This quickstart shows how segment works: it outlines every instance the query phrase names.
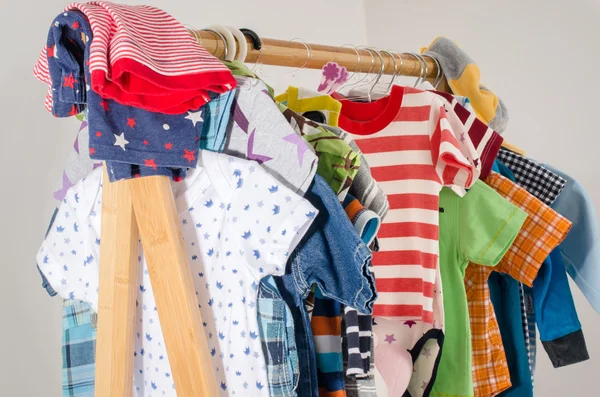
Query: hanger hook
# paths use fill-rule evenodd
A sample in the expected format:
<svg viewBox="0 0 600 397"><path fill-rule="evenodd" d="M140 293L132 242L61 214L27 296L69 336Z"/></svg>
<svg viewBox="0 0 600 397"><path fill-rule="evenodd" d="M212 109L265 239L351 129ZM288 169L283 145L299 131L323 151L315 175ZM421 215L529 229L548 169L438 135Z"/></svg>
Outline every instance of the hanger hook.
<svg viewBox="0 0 600 397"><path fill-rule="evenodd" d="M402 76L404 74L402 74L404 66L404 61L401 53L395 52L395 56L396 54L400 60L400 68L398 76Z"/></svg>
<svg viewBox="0 0 600 397"><path fill-rule="evenodd" d="M297 41L301 43L306 47L307 53L307 58L305 62L301 67L294 70L290 73L293 75L297 72L304 69L311 59L312 57L312 51L310 45L304 39L300 38L294 38L289 41Z"/></svg>
<svg viewBox="0 0 600 397"><path fill-rule="evenodd" d="M184 26L189 33L194 36L194 37L198 43L202 46L202 39L199 35L194 26L189 24L184 25Z"/></svg>
<svg viewBox="0 0 600 397"><path fill-rule="evenodd" d="M349 47L355 51L357 55L357 61L354 69L351 76L348 79L338 90L339 91L340 90L347 85L350 81L357 73L359 69L361 58L360 53L356 48L356 47L350 44L346 44L342 45L343 48L348 47Z"/></svg>
<svg viewBox="0 0 600 397"><path fill-rule="evenodd" d="M423 57L427 56L429 58L433 60L436 65L437 69L436 77L433 82L432 84L436 90L441 81L443 76L442 73L441 66L439 62L436 58L429 55L423 55Z"/></svg>
<svg viewBox="0 0 600 397"><path fill-rule="evenodd" d="M397 75L398 67L396 60L392 53L386 50L381 50L380 53L384 53L388 55L392 60L394 64L394 72L391 80L390 83L387 88L386 93L388 93L390 92L395 79Z"/></svg>
<svg viewBox="0 0 600 397"><path fill-rule="evenodd" d="M211 32L216 35L220 38L223 44L224 48L224 54L223 59L226 59L228 56L228 47L227 42L223 34L211 28L203 28L205 29L201 29L201 31L207 31Z"/></svg>
<svg viewBox="0 0 600 397"><path fill-rule="evenodd" d="M369 53L371 57L371 66L367 72L362 72L364 73L364 77L353 84L350 86L354 86L359 84L363 82L368 76L371 72L375 66L375 57L373 51L367 46L358 46L354 48L358 51L357 52L362 49L367 50Z"/></svg>
<svg viewBox="0 0 600 397"><path fill-rule="evenodd" d="M422 76L424 68L422 61L419 57L417 57L415 53L407 53L407 54L412 56L416 59L419 64L420 67L419 76L416 81L414 85L415 89L418 86L421 75Z"/></svg>
<svg viewBox="0 0 600 397"><path fill-rule="evenodd" d="M415 54L422 63L424 68L424 72L422 76L421 75L421 80L419 84L422 84L426 79L428 75L429 69L429 67L427 63L423 57L420 54L416 53Z"/></svg>
<svg viewBox="0 0 600 397"><path fill-rule="evenodd" d="M380 64L380 70L371 87L368 94L368 100L371 101L372 95L373 92L376 85L377 85L385 71L385 64L384 59L380 51L375 48L372 48L375 53L379 58Z"/></svg>

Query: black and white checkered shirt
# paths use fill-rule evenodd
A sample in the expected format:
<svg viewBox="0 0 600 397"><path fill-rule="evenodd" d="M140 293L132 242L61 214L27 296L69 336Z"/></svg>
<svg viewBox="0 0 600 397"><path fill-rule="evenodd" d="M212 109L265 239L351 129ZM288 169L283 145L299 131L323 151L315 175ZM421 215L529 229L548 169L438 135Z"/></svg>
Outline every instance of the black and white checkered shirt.
<svg viewBox="0 0 600 397"><path fill-rule="evenodd" d="M497 159L506 165L514 175L516 182L534 196L549 206L553 203L566 185L566 181L561 177L529 159L506 149L502 148L498 154Z"/></svg>

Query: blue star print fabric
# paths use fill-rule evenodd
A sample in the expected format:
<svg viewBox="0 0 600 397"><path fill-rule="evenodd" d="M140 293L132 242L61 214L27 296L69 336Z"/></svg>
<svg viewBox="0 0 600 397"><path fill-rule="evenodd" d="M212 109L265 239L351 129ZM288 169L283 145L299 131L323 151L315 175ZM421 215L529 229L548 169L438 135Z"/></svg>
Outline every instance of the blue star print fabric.
<svg viewBox="0 0 600 397"><path fill-rule="evenodd" d="M199 167L189 171L183 182L172 184L186 251L214 370L222 396L269 397L268 375L260 337L257 308L259 282L264 276L284 274L288 258L318 213L313 205L277 181L255 162L207 151L200 151ZM84 300L97 310L98 300L97 294L101 228L102 172L97 168L87 177L69 189L52 226L37 256L39 267L55 291L63 298ZM146 262L140 246L134 348L134 396L177 396Z"/></svg>
<svg viewBox="0 0 600 397"><path fill-rule="evenodd" d="M93 38L89 23L83 14L73 11L58 15L51 26L47 41L49 70L52 81L53 114L58 117L73 116L87 108L87 116L90 130L89 145L89 154L92 159L107 161L111 181L127 178L154 175L167 175L178 181L185 176L186 169L196 167L204 121L203 116L204 107L179 115L168 115L120 104L110 99L103 99L85 83L90 80L88 64L89 60L89 44ZM231 101L225 103L231 105Z"/></svg>

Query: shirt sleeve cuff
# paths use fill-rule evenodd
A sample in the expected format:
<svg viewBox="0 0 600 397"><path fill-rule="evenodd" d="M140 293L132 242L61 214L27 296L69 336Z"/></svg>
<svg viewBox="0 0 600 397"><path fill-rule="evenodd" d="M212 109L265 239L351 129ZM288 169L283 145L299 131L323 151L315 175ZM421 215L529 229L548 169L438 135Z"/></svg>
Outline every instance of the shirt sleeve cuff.
<svg viewBox="0 0 600 397"><path fill-rule="evenodd" d="M557 368L578 363L589 359L589 356L584 336L582 330L581 329L551 341L542 341L542 344L548 355L554 367Z"/></svg>

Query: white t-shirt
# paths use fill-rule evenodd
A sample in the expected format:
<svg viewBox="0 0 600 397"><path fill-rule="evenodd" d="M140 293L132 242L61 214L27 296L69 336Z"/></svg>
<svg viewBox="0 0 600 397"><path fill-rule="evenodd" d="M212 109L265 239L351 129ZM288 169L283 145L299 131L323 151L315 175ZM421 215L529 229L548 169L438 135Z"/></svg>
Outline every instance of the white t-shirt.
<svg viewBox="0 0 600 397"><path fill-rule="evenodd" d="M201 315L221 394L244 397L269 395L265 365L258 328L256 303L259 281L264 275L283 275L288 257L318 212L310 203L281 184L255 162L201 150L198 168L190 171L184 181L172 185ZM100 243L102 175L101 169L97 169L70 189L60 208L55 221L37 256L40 268L58 294L65 298L85 300L97 311L98 299L97 295ZM140 246L138 279L134 371L134 396L176 396L175 389L146 263Z"/></svg>

